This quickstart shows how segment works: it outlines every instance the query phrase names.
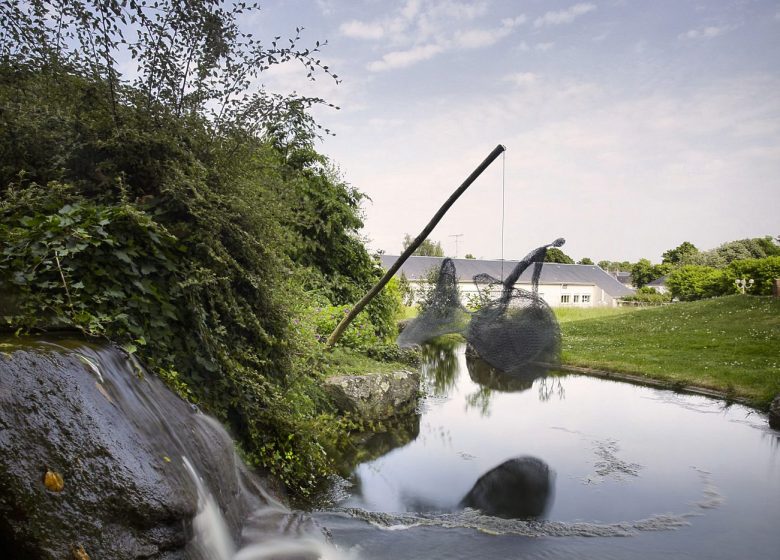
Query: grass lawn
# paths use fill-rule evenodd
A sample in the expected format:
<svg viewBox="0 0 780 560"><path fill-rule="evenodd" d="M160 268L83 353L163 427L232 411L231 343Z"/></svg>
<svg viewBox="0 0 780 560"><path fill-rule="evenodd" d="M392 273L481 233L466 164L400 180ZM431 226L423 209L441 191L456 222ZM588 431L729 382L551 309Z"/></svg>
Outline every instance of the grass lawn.
<svg viewBox="0 0 780 560"><path fill-rule="evenodd" d="M652 308L582 309L555 309L561 326L563 342L563 362L567 364L640 375L668 381L673 384L690 385L714 389L747 399L756 406L766 408L773 397L780 393L780 298L735 295L707 300Z"/></svg>

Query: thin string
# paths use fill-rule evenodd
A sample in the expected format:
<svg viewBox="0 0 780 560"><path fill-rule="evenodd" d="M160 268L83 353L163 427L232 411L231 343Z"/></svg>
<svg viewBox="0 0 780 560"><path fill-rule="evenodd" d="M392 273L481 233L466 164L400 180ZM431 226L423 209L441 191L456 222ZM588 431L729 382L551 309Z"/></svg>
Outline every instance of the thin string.
<svg viewBox="0 0 780 560"><path fill-rule="evenodd" d="M502 199L501 222L501 280L503 283L504 277L504 231L505 209L505 190L506 150L502 154Z"/></svg>

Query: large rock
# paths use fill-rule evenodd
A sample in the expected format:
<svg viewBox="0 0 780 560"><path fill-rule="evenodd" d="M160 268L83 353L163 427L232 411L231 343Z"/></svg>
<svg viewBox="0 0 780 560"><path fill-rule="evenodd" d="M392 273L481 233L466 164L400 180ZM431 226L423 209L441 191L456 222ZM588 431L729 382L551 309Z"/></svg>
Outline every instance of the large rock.
<svg viewBox="0 0 780 560"><path fill-rule="evenodd" d="M213 554L193 549L193 520L199 508L199 490L185 464L184 456L211 489L236 543L246 514L258 506L242 489L247 480L236 462L232 443L223 429L179 398L118 350L107 346L91 348L64 340L51 343L8 339L0 341L0 553L4 558L45 560L80 558L128 560L214 558Z"/></svg>
<svg viewBox="0 0 780 560"><path fill-rule="evenodd" d="M534 457L526 456L510 459L487 472L480 477L469 492L461 501L460 505L481 510L485 514L506 518L533 518L542 516L549 505L552 489L552 474L546 463Z"/></svg>
<svg viewBox="0 0 780 560"><path fill-rule="evenodd" d="M774 398L771 404L769 414L769 426L775 429L780 430L780 394Z"/></svg>
<svg viewBox="0 0 780 560"><path fill-rule="evenodd" d="M400 413L407 412L416 402L420 388L420 376L418 372L404 370L390 373L375 373L363 375L351 375L331 377L326 380L326 389L339 409L356 415L365 420L381 420L390 418Z"/></svg>

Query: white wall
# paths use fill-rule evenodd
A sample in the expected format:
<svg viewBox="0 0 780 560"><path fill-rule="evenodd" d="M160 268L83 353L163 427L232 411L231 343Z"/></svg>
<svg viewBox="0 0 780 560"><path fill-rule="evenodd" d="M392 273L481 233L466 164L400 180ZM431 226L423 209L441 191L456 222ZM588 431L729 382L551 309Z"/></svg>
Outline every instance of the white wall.
<svg viewBox="0 0 780 560"><path fill-rule="evenodd" d="M600 288L594 285L582 285L570 284L566 285L556 284L539 284L539 295L552 307L585 307L616 306L616 301ZM474 283L459 283L459 288L461 295L461 301L465 306L468 302L469 295L476 295L479 291ZM416 292L420 285L418 281L409 281L410 286ZM530 291L531 285L519 283L515 286ZM500 290L494 290L494 296L500 295ZM562 296L568 296L568 302L562 301Z"/></svg>

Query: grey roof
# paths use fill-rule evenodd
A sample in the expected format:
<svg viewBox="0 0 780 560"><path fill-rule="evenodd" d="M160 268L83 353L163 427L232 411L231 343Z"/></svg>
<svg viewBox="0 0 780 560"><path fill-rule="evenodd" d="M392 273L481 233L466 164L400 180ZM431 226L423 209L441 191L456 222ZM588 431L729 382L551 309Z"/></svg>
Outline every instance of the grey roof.
<svg viewBox="0 0 780 560"><path fill-rule="evenodd" d="M646 284L646 286L651 287L661 286L665 286L666 284L667 275L664 275Z"/></svg>
<svg viewBox="0 0 780 560"><path fill-rule="evenodd" d="M543 263L540 284L549 284L596 285L612 297L621 297L634 294L634 290L627 288L612 276L596 265L585 265L550 263ZM457 273L459 282L471 282L475 274L486 273L499 279L507 276L516 265L518 261L504 260L453 259ZM420 280L425 278L431 269L439 270L443 257L412 256L402 265L398 274L402 273L410 280ZM517 284L530 284L534 267L528 267L521 276ZM381 264L386 270L397 260L399 256L381 255Z"/></svg>

